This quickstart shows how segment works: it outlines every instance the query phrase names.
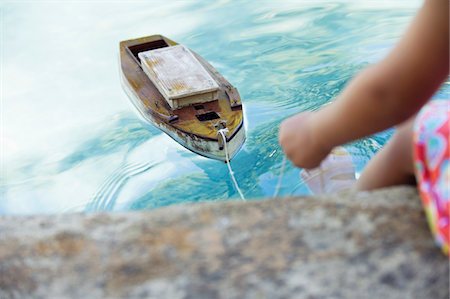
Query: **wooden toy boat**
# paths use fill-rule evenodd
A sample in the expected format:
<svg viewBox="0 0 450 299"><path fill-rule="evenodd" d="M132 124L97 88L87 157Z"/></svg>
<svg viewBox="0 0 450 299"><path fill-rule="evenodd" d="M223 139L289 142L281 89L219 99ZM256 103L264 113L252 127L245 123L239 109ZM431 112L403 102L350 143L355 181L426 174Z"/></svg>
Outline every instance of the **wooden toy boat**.
<svg viewBox="0 0 450 299"><path fill-rule="evenodd" d="M226 138L226 148L230 159L238 152L245 140L245 132L242 105L238 91L206 61L194 52L161 35L155 35L146 37L124 41L120 42L120 57L122 81L124 89L141 116L144 120L156 126L186 148L198 154L214 159L226 161L224 138L219 133L220 129Z"/></svg>

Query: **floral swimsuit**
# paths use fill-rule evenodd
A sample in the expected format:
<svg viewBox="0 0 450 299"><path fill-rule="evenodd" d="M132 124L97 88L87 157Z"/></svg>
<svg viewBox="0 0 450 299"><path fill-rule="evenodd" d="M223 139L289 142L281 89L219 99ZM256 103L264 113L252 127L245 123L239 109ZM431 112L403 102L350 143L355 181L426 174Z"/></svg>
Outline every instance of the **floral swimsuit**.
<svg viewBox="0 0 450 299"><path fill-rule="evenodd" d="M450 207L449 203L450 193L450 149L449 145L450 133L450 100L433 100L423 107L417 116L414 127L414 157L416 176L419 190L431 230L437 243L448 256L449 253L449 242L450 228L449 224Z"/></svg>

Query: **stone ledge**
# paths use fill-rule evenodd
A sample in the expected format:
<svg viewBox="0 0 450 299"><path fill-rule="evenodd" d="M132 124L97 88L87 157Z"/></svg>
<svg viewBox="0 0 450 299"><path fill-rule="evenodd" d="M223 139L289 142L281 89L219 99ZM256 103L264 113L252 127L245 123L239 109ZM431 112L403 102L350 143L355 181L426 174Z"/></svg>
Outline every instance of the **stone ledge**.
<svg viewBox="0 0 450 299"><path fill-rule="evenodd" d="M449 261L434 245L417 194L413 188L399 187L369 193L347 194L305 198L295 198L245 202L229 202L174 206L148 212L96 214L70 214L47 216L0 216L0 298L264 298L448 298Z"/></svg>

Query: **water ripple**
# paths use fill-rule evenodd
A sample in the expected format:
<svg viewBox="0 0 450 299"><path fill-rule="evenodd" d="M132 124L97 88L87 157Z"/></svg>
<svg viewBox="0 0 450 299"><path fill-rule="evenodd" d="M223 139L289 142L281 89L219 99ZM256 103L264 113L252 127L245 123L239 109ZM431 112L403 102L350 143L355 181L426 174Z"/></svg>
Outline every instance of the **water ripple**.
<svg viewBox="0 0 450 299"><path fill-rule="evenodd" d="M90 203L86 206L85 211L89 212L96 211L104 211L113 210L118 194L127 181L133 177L151 169L160 163L150 163L138 163L122 166L113 172L105 181L93 197Z"/></svg>

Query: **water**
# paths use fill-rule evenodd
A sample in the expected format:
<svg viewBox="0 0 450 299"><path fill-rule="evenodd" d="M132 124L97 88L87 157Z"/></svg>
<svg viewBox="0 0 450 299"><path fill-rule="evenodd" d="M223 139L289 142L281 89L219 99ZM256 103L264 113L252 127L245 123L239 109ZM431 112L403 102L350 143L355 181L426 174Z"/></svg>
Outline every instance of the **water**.
<svg viewBox="0 0 450 299"><path fill-rule="evenodd" d="M274 194L283 156L277 141L278 124L285 118L300 111L317 109L333 99L359 70L381 59L399 38L420 5L419 1L302 1L210 1L94 2L4 2L0 4L2 31L2 129L1 133L2 157L0 214L47 213L51 212L149 209L183 202L222 201L239 197L232 184L225 164L193 154L156 129L139 121L121 88L118 72L118 41L130 38L161 33L193 49L209 61L240 91L245 106L248 141L231 163L246 199L255 200ZM345 146L351 152L358 173L393 132L390 130ZM309 189L299 180L299 170L287 163L280 196L309 194Z"/></svg>

